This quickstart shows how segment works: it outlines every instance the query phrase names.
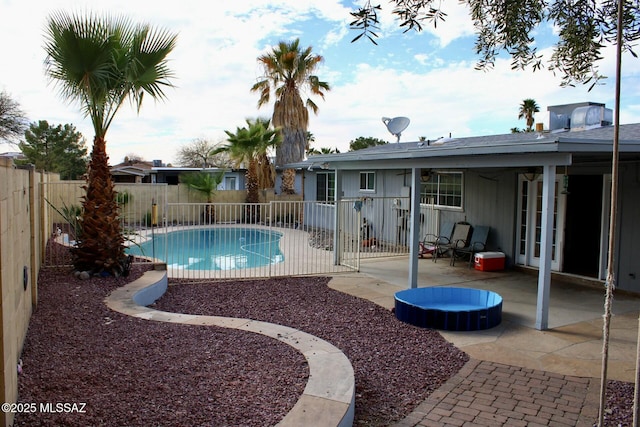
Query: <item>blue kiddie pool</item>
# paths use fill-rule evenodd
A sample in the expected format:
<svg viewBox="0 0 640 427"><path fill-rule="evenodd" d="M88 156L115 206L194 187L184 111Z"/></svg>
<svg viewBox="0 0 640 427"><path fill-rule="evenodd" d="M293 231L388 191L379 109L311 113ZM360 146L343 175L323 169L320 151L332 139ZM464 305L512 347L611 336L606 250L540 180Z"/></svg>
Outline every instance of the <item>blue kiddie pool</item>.
<svg viewBox="0 0 640 427"><path fill-rule="evenodd" d="M395 313L397 318L402 321L420 327L454 331L469 331L489 329L501 323L502 315L502 297L498 294L491 291L466 288L442 287L428 287L424 288L417 288L400 291L395 294Z"/></svg>

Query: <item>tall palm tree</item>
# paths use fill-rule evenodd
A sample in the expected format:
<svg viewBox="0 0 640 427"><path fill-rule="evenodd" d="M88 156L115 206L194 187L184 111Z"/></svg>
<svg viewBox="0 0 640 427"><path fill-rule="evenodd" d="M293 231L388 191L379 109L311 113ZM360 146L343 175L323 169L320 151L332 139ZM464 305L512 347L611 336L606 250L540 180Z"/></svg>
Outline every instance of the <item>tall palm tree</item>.
<svg viewBox="0 0 640 427"><path fill-rule="evenodd" d="M61 11L53 14L48 18L45 35L46 74L57 86L62 97L71 102L78 102L83 113L91 120L95 133L83 199L83 214L81 220L82 238L73 250L74 265L77 270L109 273L118 277L125 269L124 239L121 232L116 194L108 165L105 136L120 106L128 100L134 104L139 112L145 93L155 99L165 99L163 87L171 86L170 80L172 73L167 66L167 56L175 46L176 36L164 30L154 28L146 24L135 24L123 17L109 16L70 14Z"/></svg>
<svg viewBox="0 0 640 427"><path fill-rule="evenodd" d="M531 132L533 128L534 120L534 114L540 111L539 107L534 99L524 99L520 107L519 112L518 119L525 119L527 126L526 132Z"/></svg>
<svg viewBox="0 0 640 427"><path fill-rule="evenodd" d="M256 155L257 159L257 175L258 189L272 189L275 187L276 173L274 164L272 163L270 155L278 148L282 140L281 134L278 129L270 129L271 123L270 119L258 118L253 121L247 121L249 126L262 126L265 132L261 138L262 140L259 144L259 148Z"/></svg>
<svg viewBox="0 0 640 427"><path fill-rule="evenodd" d="M308 114L309 109L317 114L318 107L309 97L304 103L301 96L301 90L307 90L313 95L318 95L324 98L324 93L330 90L328 83L321 81L314 73L316 69L323 60L321 55L313 55L311 46L301 51L299 39L289 42L281 41L271 52L259 57L258 62L262 65L264 74L251 90L260 94L258 108L270 101L272 90L276 98L272 119L273 125L281 130L283 140L276 152L276 166L303 161L309 139L307 131L309 119ZM282 190L284 194L294 194L295 170L288 169L283 172Z"/></svg>
<svg viewBox="0 0 640 427"><path fill-rule="evenodd" d="M227 152L232 161L238 166L244 163L247 165L246 180L247 193L246 202L252 204L259 203L260 176L265 174L265 168L271 169L267 154L269 150L279 145L281 140L281 136L278 130L270 129L270 120L258 119L253 120L247 119L247 127L237 127L236 132L225 131L228 137L228 144L220 149ZM250 222L259 217L259 211L257 208L248 210L248 215Z"/></svg>

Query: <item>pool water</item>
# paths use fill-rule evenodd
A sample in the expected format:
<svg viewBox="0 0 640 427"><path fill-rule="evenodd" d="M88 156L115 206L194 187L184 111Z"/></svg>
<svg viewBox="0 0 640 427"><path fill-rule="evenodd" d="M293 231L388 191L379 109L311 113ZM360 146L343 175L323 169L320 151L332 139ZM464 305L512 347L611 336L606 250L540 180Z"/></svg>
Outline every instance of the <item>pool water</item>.
<svg viewBox="0 0 640 427"><path fill-rule="evenodd" d="M174 268L188 270L228 270L260 267L283 262L284 258L279 246L282 233L269 230L248 228L209 228L177 231L159 234L155 234L154 238L138 246L132 246L127 249L127 254L149 256L165 261L168 268Z"/></svg>

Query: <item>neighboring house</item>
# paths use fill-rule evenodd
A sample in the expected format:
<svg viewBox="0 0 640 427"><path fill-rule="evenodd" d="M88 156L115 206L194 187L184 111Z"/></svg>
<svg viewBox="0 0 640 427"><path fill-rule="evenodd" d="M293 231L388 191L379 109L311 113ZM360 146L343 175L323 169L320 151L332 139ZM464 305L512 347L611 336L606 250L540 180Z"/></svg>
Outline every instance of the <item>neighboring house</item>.
<svg viewBox="0 0 640 427"><path fill-rule="evenodd" d="M127 161L111 167L111 172L116 183L165 183L169 185L178 185L180 174L199 172L203 170L202 168L182 167L177 167L167 166L160 160L155 160L151 162L145 161ZM245 187L245 169L230 169L225 171L222 183L218 186L218 190L243 190ZM207 168L204 170L214 173L218 172L222 169L216 168Z"/></svg>
<svg viewBox="0 0 640 427"><path fill-rule="evenodd" d="M115 183L151 183L153 178L152 170L153 164L152 162L142 161L127 161L111 167L111 174Z"/></svg>
<svg viewBox="0 0 640 427"><path fill-rule="evenodd" d="M26 160L26 156L21 152L3 152L5 153L0 153L0 157L10 158L14 160Z"/></svg>
<svg viewBox="0 0 640 427"><path fill-rule="evenodd" d="M611 186L612 150L614 133L611 110L599 103L583 103L549 107L549 129L545 131L461 138L452 137L429 141L393 143L345 153L312 156L305 162L304 199L331 203L337 199L371 197L403 198L410 206L397 206L398 220L408 221L408 229L421 229L419 210L411 209L411 200L434 204L440 216L439 221L466 221L474 225L490 225L489 248L505 252L508 264L538 268L540 290L548 289L550 270L604 280L606 275ZM619 126L619 172L615 259L617 288L640 293L640 193L640 123ZM410 286L416 286L417 256L411 256L409 275ZM420 238L419 231L407 238L414 242ZM537 327L546 329L546 321L543 317ZM418 250L415 243L410 249Z"/></svg>

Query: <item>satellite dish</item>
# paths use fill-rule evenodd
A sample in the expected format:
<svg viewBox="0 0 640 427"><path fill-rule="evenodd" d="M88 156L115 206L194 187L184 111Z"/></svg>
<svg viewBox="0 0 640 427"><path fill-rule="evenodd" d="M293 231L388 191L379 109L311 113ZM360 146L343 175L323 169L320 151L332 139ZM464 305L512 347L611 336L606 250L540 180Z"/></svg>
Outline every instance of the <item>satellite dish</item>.
<svg viewBox="0 0 640 427"><path fill-rule="evenodd" d="M401 132L405 130L408 126L410 122L410 119L406 117L396 117L392 119L387 117L383 117L382 120L391 134L397 137L397 142L401 141L400 140Z"/></svg>

